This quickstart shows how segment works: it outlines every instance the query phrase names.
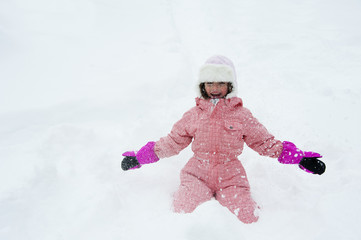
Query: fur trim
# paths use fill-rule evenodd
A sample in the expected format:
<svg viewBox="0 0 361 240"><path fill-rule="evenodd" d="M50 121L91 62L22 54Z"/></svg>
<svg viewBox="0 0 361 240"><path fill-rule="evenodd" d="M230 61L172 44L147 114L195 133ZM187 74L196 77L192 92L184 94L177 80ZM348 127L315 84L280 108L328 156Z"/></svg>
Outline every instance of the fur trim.
<svg viewBox="0 0 361 240"><path fill-rule="evenodd" d="M208 82L228 82L232 83L233 87L233 91L226 96L226 98L229 98L237 96L237 85L235 73L233 69L229 66L222 64L204 64L199 71L198 84ZM201 92L200 94L199 86L197 86L198 90L198 96L201 97Z"/></svg>
<svg viewBox="0 0 361 240"><path fill-rule="evenodd" d="M235 75L232 68L226 65L216 64L206 64L201 67L199 74L199 83L208 82L231 82L233 83L235 79Z"/></svg>

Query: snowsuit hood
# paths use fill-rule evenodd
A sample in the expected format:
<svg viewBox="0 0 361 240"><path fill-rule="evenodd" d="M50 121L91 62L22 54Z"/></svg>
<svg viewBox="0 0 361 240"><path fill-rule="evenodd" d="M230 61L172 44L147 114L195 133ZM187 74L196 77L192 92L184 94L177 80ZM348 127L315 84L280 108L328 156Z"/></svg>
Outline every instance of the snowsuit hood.
<svg viewBox="0 0 361 240"><path fill-rule="evenodd" d="M243 107L243 102L241 98L234 97L232 98L227 98L224 100L225 106L227 106L231 112L237 109L238 108ZM204 110L211 106L215 105L209 101L197 97L195 100L196 101L196 105L199 109Z"/></svg>

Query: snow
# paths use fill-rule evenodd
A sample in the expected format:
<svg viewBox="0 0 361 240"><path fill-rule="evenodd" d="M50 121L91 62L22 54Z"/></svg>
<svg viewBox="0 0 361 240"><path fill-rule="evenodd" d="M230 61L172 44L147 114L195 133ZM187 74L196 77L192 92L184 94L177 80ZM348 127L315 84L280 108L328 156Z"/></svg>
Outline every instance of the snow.
<svg viewBox="0 0 361 240"><path fill-rule="evenodd" d="M250 1L184 0L123 1L107 0L55 0L47 1L3 0L0 6L0 239L67 239L180 239L295 239L360 239L361 231L359 226L361 193L360 180L361 155L359 151L360 140L361 104L361 29L361 2L356 0L311 1L259 0ZM126 173L120 170L121 152L138 149L147 142L165 136L183 113L194 105L194 87L198 69L205 60L214 54L222 54L233 60L237 68L239 94L245 105L278 139L292 141L302 149L320 152L328 167L322 176L311 175L294 166L281 165L276 160L259 156L247 147L240 158L245 166L255 200L261 206L259 222L249 225L243 224L230 212L214 200L200 205L193 214L176 214L171 211L172 193L178 188L180 171L192 154L189 147L177 156Z"/></svg>

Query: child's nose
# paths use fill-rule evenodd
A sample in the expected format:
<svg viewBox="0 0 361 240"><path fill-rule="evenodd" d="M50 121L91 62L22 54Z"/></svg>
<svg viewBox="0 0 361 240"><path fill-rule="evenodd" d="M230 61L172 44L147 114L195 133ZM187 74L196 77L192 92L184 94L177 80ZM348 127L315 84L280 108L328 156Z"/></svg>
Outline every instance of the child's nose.
<svg viewBox="0 0 361 240"><path fill-rule="evenodd" d="M220 84L218 83L216 83L212 85L212 90L218 90L220 88Z"/></svg>

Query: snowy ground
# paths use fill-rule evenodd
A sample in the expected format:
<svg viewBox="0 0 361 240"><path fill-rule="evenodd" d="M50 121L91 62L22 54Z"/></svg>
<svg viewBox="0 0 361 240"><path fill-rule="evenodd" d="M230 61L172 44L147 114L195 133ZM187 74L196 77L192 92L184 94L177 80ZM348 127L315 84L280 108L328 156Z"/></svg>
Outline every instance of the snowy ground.
<svg viewBox="0 0 361 240"><path fill-rule="evenodd" d="M360 147L361 97L361 2L356 0L311 1L219 0L182 1L178 0L129 1L103 0L32 0L0 0L0 239L14 240L89 239L173 239L222 240L245 239L316 239L360 239L361 161ZM247 226L215 201L205 203L188 216L171 212L172 193L178 188L180 170L192 154L189 147L179 155L142 168L136 171L124 172L120 170L121 152L137 149L150 140L157 140L168 133L172 126L194 103L194 84L199 66L212 54L224 54L235 62L239 79L239 91L245 105L278 139L294 141L301 149L318 151L324 155L328 170L321 176L310 175L293 166L283 166L274 159L261 157L247 148L241 158L249 177L254 197L262 208L259 222Z"/></svg>

